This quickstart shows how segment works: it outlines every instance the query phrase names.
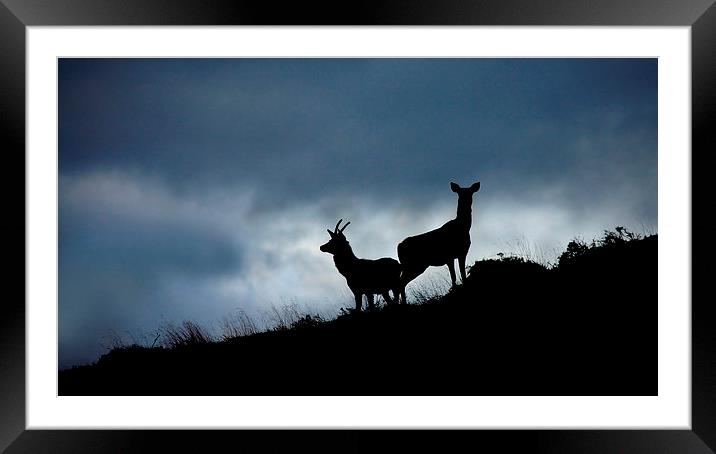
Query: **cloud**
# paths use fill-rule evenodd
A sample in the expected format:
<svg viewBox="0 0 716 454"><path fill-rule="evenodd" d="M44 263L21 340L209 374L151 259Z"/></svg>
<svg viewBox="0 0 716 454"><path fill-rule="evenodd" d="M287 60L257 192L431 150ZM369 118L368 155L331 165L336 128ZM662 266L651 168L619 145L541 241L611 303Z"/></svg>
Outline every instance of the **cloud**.
<svg viewBox="0 0 716 454"><path fill-rule="evenodd" d="M649 152L656 138L655 63L649 60L580 59L576 60L425 59L309 60L101 60L88 63L73 59L60 62L60 171L65 174L99 168L132 170L154 176L177 191L192 192L237 186L263 188L255 196L263 201L256 209L288 205L298 199L311 199L332 191L384 193L391 190L422 197L434 193L449 179L473 180L487 174L508 180L512 186L565 175L565 162L573 161L574 145L579 139L639 133L649 135Z"/></svg>
<svg viewBox="0 0 716 454"><path fill-rule="evenodd" d="M77 346L62 348L74 339L78 345L93 345L89 349L96 353L99 347L98 340L112 329L119 332L140 327L155 328L161 315L183 310L187 303L166 293L175 281L199 282L236 272L243 266L244 252L240 241L233 237L219 216L212 214L213 205L198 204L195 200L176 198L152 182L136 180L115 172L89 174L82 177L60 177L59 256L59 301L61 352L74 350ZM235 208L242 203L232 203Z"/></svg>

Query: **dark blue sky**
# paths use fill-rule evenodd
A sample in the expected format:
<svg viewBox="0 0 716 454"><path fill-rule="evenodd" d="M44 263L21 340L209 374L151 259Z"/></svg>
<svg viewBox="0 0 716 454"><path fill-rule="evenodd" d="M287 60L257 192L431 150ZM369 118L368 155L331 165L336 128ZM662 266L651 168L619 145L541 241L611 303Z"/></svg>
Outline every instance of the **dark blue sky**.
<svg viewBox="0 0 716 454"><path fill-rule="evenodd" d="M548 258L574 236L589 238L617 224L657 230L657 59L59 59L60 366L93 360L102 352L101 339L111 331L137 337L167 321L196 320L210 324L238 309L254 314L294 301L309 307L338 307L348 291L328 256L317 251L329 228L341 217L353 221L346 233L358 256L396 256L395 245L406 236L437 227L454 216L456 200L448 185L451 180L466 185L480 179L483 187L476 197L472 248L468 259L472 261L527 244Z"/></svg>

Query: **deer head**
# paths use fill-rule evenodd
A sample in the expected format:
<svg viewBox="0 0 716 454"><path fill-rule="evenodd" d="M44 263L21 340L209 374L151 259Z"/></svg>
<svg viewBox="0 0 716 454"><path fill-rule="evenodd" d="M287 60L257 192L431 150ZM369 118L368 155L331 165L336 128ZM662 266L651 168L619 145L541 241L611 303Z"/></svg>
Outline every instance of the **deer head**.
<svg viewBox="0 0 716 454"><path fill-rule="evenodd" d="M462 188L457 184L451 181L450 186L452 191L458 194L458 197L471 196L480 189L480 181L473 183L469 188Z"/></svg>
<svg viewBox="0 0 716 454"><path fill-rule="evenodd" d="M480 183L479 180L466 189L453 182L450 183L451 190L458 194L457 217L466 220L471 217L471 210L473 194L477 192L480 188Z"/></svg>
<svg viewBox="0 0 716 454"><path fill-rule="evenodd" d="M350 221L348 222L339 230L340 225L343 220L339 220L333 231L326 229L330 236L330 240L326 243L320 246L320 251L336 255L336 253L346 249L348 247L348 242L346 238L343 233L345 229L350 223Z"/></svg>

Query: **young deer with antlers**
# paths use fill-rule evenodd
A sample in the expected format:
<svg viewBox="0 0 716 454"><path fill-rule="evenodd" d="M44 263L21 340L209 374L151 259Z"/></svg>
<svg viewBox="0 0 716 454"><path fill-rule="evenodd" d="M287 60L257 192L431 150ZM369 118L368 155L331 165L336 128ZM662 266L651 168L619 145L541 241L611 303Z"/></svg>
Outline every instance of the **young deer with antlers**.
<svg viewBox="0 0 716 454"><path fill-rule="evenodd" d="M454 267L454 259L458 260L462 282L466 280L465 261L471 243L470 236L470 230L472 219L472 196L480 189L480 182L476 182L468 188L462 188L455 183L451 182L451 190L458 194L457 214L455 219L449 221L439 228L419 235L406 238L397 246L398 256L403 270L401 278L401 295L404 304L406 302L405 287L408 283L424 272L430 266L448 265L453 287L456 287L456 275Z"/></svg>
<svg viewBox="0 0 716 454"><path fill-rule="evenodd" d="M395 302L399 302L400 288L401 266L397 260L390 258L382 258L375 260L359 259L355 255L343 232L350 222L346 223L339 231L340 219L333 232L327 230L331 239L320 247L320 250L333 255L335 265L338 270L346 279L348 285L355 297L356 311L360 311L362 306L362 296L366 295L369 309L374 307L374 294L381 294L388 304L393 302L389 295L389 290L392 290Z"/></svg>

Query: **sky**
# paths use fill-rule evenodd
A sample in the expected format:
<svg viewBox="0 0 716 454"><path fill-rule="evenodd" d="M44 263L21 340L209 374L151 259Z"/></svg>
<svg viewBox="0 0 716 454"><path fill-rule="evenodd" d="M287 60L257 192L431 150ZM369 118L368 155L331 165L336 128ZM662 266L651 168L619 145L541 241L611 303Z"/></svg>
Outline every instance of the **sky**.
<svg viewBox="0 0 716 454"><path fill-rule="evenodd" d="M352 297L331 256L318 250L339 218L352 222L345 232L358 258L397 257L396 245L406 237L436 228L454 217L458 197L449 189L451 180L463 186L482 182L473 202L472 244L466 263L516 252L549 263L574 237L589 240L620 224L640 233L657 233L657 59L68 59L59 61L59 368L95 361L115 341L150 343L160 325L191 320L216 330L224 317L242 312L270 326L272 309L292 304L308 312L336 316L339 307L352 307ZM447 267L432 268L407 288L448 283Z"/></svg>

